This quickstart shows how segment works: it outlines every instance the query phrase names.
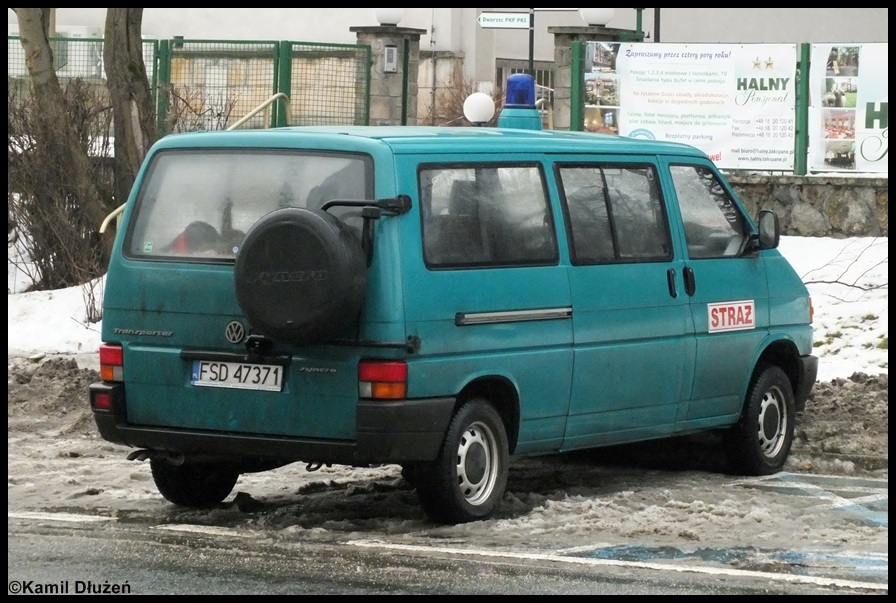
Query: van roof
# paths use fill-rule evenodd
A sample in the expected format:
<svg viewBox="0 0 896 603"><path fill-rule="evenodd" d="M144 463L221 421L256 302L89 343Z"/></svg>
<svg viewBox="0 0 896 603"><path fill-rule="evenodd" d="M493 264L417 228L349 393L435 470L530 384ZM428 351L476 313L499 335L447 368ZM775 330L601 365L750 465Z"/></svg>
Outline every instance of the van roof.
<svg viewBox="0 0 896 603"><path fill-rule="evenodd" d="M206 146L225 147L252 146L299 147L313 138L317 148L339 148L347 143L346 137L352 138L351 147L365 147L364 140L375 146L386 144L396 153L472 151L477 152L521 152L536 149L543 152L598 152L632 154L671 154L706 157L703 151L687 144L588 132L480 127L413 126L291 126L265 129L198 132L170 135L159 141L159 146L166 148L185 146L194 148Z"/></svg>

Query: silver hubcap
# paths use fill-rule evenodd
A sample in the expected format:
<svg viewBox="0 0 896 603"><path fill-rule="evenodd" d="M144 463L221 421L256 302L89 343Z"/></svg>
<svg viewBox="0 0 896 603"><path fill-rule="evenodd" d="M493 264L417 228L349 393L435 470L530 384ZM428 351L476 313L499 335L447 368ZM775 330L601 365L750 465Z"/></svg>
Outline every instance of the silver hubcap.
<svg viewBox="0 0 896 603"><path fill-rule="evenodd" d="M758 420L758 441L760 449L765 456L771 458L776 456L781 450L784 445L788 418L786 412L782 394L777 388L773 388L766 392L761 402Z"/></svg>
<svg viewBox="0 0 896 603"><path fill-rule="evenodd" d="M497 473L494 460L498 458L496 441L494 435L486 425L477 422L470 425L461 437L458 449L456 470L459 490L467 502L472 505L479 505L488 499L494 488Z"/></svg>

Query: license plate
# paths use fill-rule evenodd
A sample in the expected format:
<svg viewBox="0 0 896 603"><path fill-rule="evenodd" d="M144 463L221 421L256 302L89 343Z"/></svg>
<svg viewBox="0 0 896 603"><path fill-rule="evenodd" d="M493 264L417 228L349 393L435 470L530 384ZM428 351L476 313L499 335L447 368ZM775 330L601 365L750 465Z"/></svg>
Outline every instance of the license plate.
<svg viewBox="0 0 896 603"><path fill-rule="evenodd" d="M196 360L193 363L190 383L195 386L214 387L282 392L283 366L279 365L273 365Z"/></svg>

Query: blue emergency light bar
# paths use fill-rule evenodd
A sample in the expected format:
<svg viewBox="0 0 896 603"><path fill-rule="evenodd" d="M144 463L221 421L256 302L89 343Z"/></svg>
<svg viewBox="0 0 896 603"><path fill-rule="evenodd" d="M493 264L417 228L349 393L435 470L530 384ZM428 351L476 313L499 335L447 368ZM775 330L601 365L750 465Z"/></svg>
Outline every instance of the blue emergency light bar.
<svg viewBox="0 0 896 603"><path fill-rule="evenodd" d="M507 81L507 85L505 106L528 108L535 109L535 82L532 75L521 73L509 75Z"/></svg>
<svg viewBox="0 0 896 603"><path fill-rule="evenodd" d="M535 105L535 81L532 75L521 73L509 75L507 82L504 106L497 122L498 127L516 128L534 130L543 130L541 115Z"/></svg>

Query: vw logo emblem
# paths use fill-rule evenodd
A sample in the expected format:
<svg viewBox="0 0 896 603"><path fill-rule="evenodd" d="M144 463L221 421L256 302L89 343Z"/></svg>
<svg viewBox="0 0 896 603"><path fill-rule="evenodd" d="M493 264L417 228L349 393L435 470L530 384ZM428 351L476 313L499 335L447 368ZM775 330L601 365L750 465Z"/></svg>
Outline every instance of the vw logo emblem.
<svg viewBox="0 0 896 603"><path fill-rule="evenodd" d="M231 343L237 344L242 342L246 334L245 329L241 323L237 321L232 321L227 324L225 331L225 338Z"/></svg>

